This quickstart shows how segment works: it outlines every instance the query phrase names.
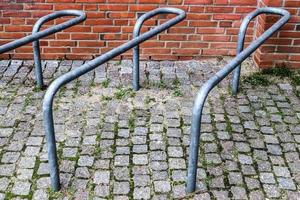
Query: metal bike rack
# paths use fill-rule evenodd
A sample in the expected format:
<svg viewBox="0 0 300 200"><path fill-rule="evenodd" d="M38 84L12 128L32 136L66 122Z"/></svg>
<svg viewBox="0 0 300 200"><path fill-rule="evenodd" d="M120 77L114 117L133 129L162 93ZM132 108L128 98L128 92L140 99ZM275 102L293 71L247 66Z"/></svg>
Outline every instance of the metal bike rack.
<svg viewBox="0 0 300 200"><path fill-rule="evenodd" d="M42 72L40 55L39 40L40 39L70 27L80 23L86 19L86 15L84 12L77 10L64 10L60 11L57 11L41 18L36 22L33 28L32 34L0 46L0 54L11 50L27 44L31 42L33 42L34 59L35 65L35 74L38 87L43 87L43 77ZM76 16L76 17L62 23L41 31L39 31L41 26L45 23L49 21L64 16Z"/></svg>
<svg viewBox="0 0 300 200"><path fill-rule="evenodd" d="M48 158L50 169L50 175L52 187L57 192L60 188L59 172L57 159L56 148L55 133L54 129L53 112L52 108L54 96L61 87L82 75L85 74L106 62L130 49L138 45L148 39L156 35L170 27L178 23L184 19L186 15L184 11L180 9L174 8L159 8L149 12L157 13L158 11L161 12L162 10L166 13L173 13L178 15L159 26L158 26L139 36L134 38L126 43L116 48L111 50L100 56L75 69L64 74L52 82L48 88L45 94L43 102L43 108L44 126L47 142L48 154Z"/></svg>
<svg viewBox="0 0 300 200"><path fill-rule="evenodd" d="M206 99L210 91L230 73L236 68L235 75L233 82L233 90L235 94L238 86L238 82L240 71L240 64L256 50L260 46L289 20L291 16L289 12L283 9L277 8L265 7L267 8L260 8L251 13L247 16L242 24L239 37L238 55L234 59L212 77L202 86L197 95L195 100L192 113L191 134L189 152L189 159L187 179L187 192L194 192L196 188L197 167L198 161L198 157L201 127L201 122L202 112L204 105ZM282 16L280 20L279 20L266 31L259 37L249 45L246 49L242 51L243 47L243 43L246 29L248 24L252 18L263 13L270 14L274 14Z"/></svg>
<svg viewBox="0 0 300 200"><path fill-rule="evenodd" d="M160 8L153 10L146 13L139 17L134 27L133 34L133 38L135 38L139 36L141 28L144 22L149 19L159 14L179 14L174 11L174 10L163 8ZM140 76L139 69L139 45L138 45L133 48L133 82L132 82L134 91L138 91L140 89L139 80ZM167 28L171 27L171 25L167 27Z"/></svg>
<svg viewBox="0 0 300 200"><path fill-rule="evenodd" d="M58 11L45 16L39 19L35 24L32 31L32 35L39 32L42 25L49 21L53 20L57 18L68 16L76 16L78 17L72 19L61 25L62 26L64 25L64 27L58 27L56 32L67 28L77 24L85 20L86 16L84 12L75 10L61 10L63 11ZM33 44L34 58L36 79L38 87L42 88L44 86L41 62L40 49L39 41L38 39L33 42ZM54 28L56 27L51 27Z"/></svg>

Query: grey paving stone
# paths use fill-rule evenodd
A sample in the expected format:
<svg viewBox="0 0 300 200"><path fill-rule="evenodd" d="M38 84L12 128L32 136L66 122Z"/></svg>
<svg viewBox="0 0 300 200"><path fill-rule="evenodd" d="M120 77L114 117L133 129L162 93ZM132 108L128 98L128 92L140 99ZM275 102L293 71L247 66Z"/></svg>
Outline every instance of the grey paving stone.
<svg viewBox="0 0 300 200"><path fill-rule="evenodd" d="M109 186L105 185L97 185L94 190L94 194L95 196L106 197L110 195Z"/></svg>
<svg viewBox="0 0 300 200"><path fill-rule="evenodd" d="M146 154L134 154L133 157L133 164L140 165L144 165L148 164L148 155Z"/></svg>
<svg viewBox="0 0 300 200"><path fill-rule="evenodd" d="M93 182L96 184L109 184L110 180L110 172L108 171L96 171L94 175Z"/></svg>
<svg viewBox="0 0 300 200"><path fill-rule="evenodd" d="M31 199L35 200L48 199L49 197L49 195L48 195L46 190L43 190L39 189L41 190L36 190L33 194L33 198Z"/></svg>
<svg viewBox="0 0 300 200"><path fill-rule="evenodd" d="M280 188L288 190L296 190L296 186L291 178L279 178L277 179L279 184L279 188Z"/></svg>
<svg viewBox="0 0 300 200"><path fill-rule="evenodd" d="M249 190L258 189L260 188L260 183L257 179L246 177L245 176L245 180L247 187Z"/></svg>
<svg viewBox="0 0 300 200"><path fill-rule="evenodd" d="M251 157L247 155L241 154L239 154L238 157L240 163L243 164L253 164L253 161Z"/></svg>
<svg viewBox="0 0 300 200"><path fill-rule="evenodd" d="M278 198L280 196L280 192L278 188L279 187L274 186L276 185L271 185L265 184L263 186L265 192L267 196L267 197L272 198Z"/></svg>
<svg viewBox="0 0 300 200"><path fill-rule="evenodd" d="M169 181L154 181L154 188L155 192L162 193L166 193L170 191L171 190L171 186Z"/></svg>
<svg viewBox="0 0 300 200"><path fill-rule="evenodd" d="M151 195L151 192L150 187L136 187L135 189L134 187L133 198L136 199L150 199Z"/></svg>
<svg viewBox="0 0 300 200"><path fill-rule="evenodd" d="M276 183L274 177L275 176L271 173L260 173L260 181L263 183L274 184Z"/></svg>
<svg viewBox="0 0 300 200"><path fill-rule="evenodd" d="M249 199L252 200L264 200L265 198L263 192L261 191L255 190L257 191L251 191L249 194Z"/></svg>
<svg viewBox="0 0 300 200"><path fill-rule="evenodd" d="M5 191L6 190L8 186L10 181L9 180L8 178L4 177L2 178L0 178L0 191Z"/></svg>
<svg viewBox="0 0 300 200"><path fill-rule="evenodd" d="M230 172L228 176L229 184L234 185L239 185L243 184L243 181L242 174L237 172Z"/></svg>
<svg viewBox="0 0 300 200"><path fill-rule="evenodd" d="M275 166L274 165L273 169L276 176L281 177L291 177L291 175L289 169L287 167Z"/></svg>
<svg viewBox="0 0 300 200"><path fill-rule="evenodd" d="M172 169L184 169L186 167L185 160L180 158L170 158L169 161L169 168Z"/></svg>
<svg viewBox="0 0 300 200"><path fill-rule="evenodd" d="M115 194L128 194L130 190L130 187L129 182L116 182L114 183L113 192Z"/></svg>
<svg viewBox="0 0 300 200"><path fill-rule="evenodd" d="M28 182L24 182L18 181L16 182L15 182L12 189L12 193L16 195L28 195L30 191L31 185L32 184Z"/></svg>
<svg viewBox="0 0 300 200"><path fill-rule="evenodd" d="M1 164L0 167L0 176L12 176L14 172L15 168L15 164Z"/></svg>
<svg viewBox="0 0 300 200"><path fill-rule="evenodd" d="M90 178L90 173L87 167L78 167L75 172L75 176L79 178Z"/></svg>
<svg viewBox="0 0 300 200"><path fill-rule="evenodd" d="M246 190L244 188L240 187L231 187L231 192L233 196L233 199L247 199Z"/></svg>

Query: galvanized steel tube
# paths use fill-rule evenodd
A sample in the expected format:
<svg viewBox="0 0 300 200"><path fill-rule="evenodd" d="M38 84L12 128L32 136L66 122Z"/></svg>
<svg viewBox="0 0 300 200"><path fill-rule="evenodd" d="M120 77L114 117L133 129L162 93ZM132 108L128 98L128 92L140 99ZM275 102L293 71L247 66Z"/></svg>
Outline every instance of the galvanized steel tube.
<svg viewBox="0 0 300 200"><path fill-rule="evenodd" d="M180 15L180 13L174 8L159 8L154 10L153 10L146 13L139 17L134 27L133 34L133 38L135 38L139 36L141 28L144 22L149 19L159 14L173 14ZM133 48L133 81L132 79L133 88L135 91L139 90L140 87L139 82L140 75L139 68L139 45L138 45ZM175 24L169 24L167 28L168 28L174 25Z"/></svg>
<svg viewBox="0 0 300 200"><path fill-rule="evenodd" d="M251 16L255 13L270 13L279 15L284 16L279 20L266 31L259 37L254 41L245 49L241 52L229 63L223 68L219 71L204 84L199 91L195 99L192 113L191 134L189 152L189 158L187 180L187 192L194 192L196 188L196 183L198 160L199 144L200 140L202 111L204 106L205 101L210 91L231 72L237 67L248 57L260 46L270 37L286 23L291 17L289 12L283 9L277 8L265 8L260 8L249 15Z"/></svg>
<svg viewBox="0 0 300 200"><path fill-rule="evenodd" d="M52 106L53 108L53 100L56 93L62 86L68 83L82 75L92 70L115 57L123 53L139 44L152 37L165 30L171 26L176 24L183 20L186 15L184 11L180 9L174 8L163 8L167 11L174 12L178 13L178 16L169 20L161 25L156 27L141 35L116 48L111 50L100 56L75 69L64 74L52 82L48 88L45 94L43 102L43 107L44 127L47 140L48 155L50 168L50 173L52 188L57 192L60 188L59 173L58 166L55 141L55 136Z"/></svg>

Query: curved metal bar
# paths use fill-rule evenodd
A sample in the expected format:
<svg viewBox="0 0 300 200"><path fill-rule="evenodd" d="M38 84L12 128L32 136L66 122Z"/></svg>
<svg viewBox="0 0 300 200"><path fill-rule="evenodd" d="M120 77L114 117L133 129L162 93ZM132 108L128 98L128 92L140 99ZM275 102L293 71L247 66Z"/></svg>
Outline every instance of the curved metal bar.
<svg viewBox="0 0 300 200"><path fill-rule="evenodd" d="M189 152L189 161L187 179L187 192L194 192L196 188L196 181L197 171L198 157L201 127L202 112L206 98L211 90L230 73L237 67L249 56L261 45L287 22L290 18L290 13L285 10L277 8L258 8L260 14L262 12L276 14L284 16L273 25L259 37L254 41L244 50L240 53L229 63L212 77L203 85L198 93L194 103L192 114L191 134ZM255 13L258 11L254 11Z"/></svg>
<svg viewBox="0 0 300 200"><path fill-rule="evenodd" d="M57 28L56 32L63 30L79 23L80 23L86 19L86 15L84 12L75 10L60 10L62 11L57 11L48 15L44 16L37 21L34 25L32 32L32 36L33 35L39 32L42 25L49 21L62 17L69 16L76 16L76 18L71 19L62 24L57 25ZM33 43L34 58L35 68L35 74L36 78L37 86L41 88L44 86L43 79L42 69L41 64L40 47L39 43L39 39L36 39ZM48 29L54 28L56 27L56 26L52 27Z"/></svg>
<svg viewBox="0 0 300 200"><path fill-rule="evenodd" d="M53 109L52 111L54 97L58 90L64 85L68 83L82 75L92 70L113 58L121 54L139 44L152 37L165 30L172 25L176 24L183 20L186 14L183 10L175 8L177 13L179 13L178 16L166 22L161 25L156 27L141 35L116 48L111 50L100 56L75 69L64 74L52 82L48 88L45 94L43 102L43 107L44 127L47 140L48 156L50 168L50 174L52 187L56 191L60 189L59 173L57 160L55 140L54 124L53 119ZM164 8L167 10L173 11L175 9Z"/></svg>
<svg viewBox="0 0 300 200"><path fill-rule="evenodd" d="M244 42L248 26L252 19L262 14L278 14L275 10L274 12L274 8L270 8L266 7L267 8L261 8L254 11L249 14L244 18L240 27L239 33L238 35L237 54L238 54L243 51L244 46ZM232 92L235 96L237 94L239 85L240 74L241 68L241 64L239 64L236 68L233 73L232 82Z"/></svg>
<svg viewBox="0 0 300 200"><path fill-rule="evenodd" d="M42 72L41 67L40 55L39 44L38 40L42 38L50 35L70 27L79 23L85 20L87 15L83 12L78 10L63 10L61 11L57 11L48 15L45 16L39 19L34 26L32 33L32 34L0 46L0 54L11 50L32 42L34 42L33 46L34 50L35 70L37 81L38 86L41 87L43 86ZM39 31L41 25L49 21L63 16L76 16L76 17L67 21L49 28L41 31Z"/></svg>
<svg viewBox="0 0 300 200"><path fill-rule="evenodd" d="M185 17L179 14L181 14L177 9L173 8L159 8L154 10L153 10L146 13L139 17L134 27L133 34L133 38L135 38L139 36L141 28L144 22L149 19L159 14L175 14L179 16L183 19ZM139 90L140 87L139 82L140 75L139 70L139 45L138 45L133 48L133 81L132 79L133 88L135 91ZM168 28L174 25L175 24L171 24L166 28Z"/></svg>

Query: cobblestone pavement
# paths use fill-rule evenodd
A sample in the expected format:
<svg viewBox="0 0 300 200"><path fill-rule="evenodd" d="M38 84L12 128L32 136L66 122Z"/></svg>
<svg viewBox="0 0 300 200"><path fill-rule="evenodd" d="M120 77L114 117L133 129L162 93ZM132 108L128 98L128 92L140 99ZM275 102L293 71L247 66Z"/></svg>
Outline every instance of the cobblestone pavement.
<svg viewBox="0 0 300 200"><path fill-rule="evenodd" d="M226 60L159 62L141 63L143 88L137 92L130 90L131 68L131 61L111 62L69 84L56 95L54 116L58 151L63 189L57 193L50 190L49 174L42 121L41 104L44 92L34 89L33 61L0 61L0 199L177 199L278 199L300 199L300 162L299 158L300 142L300 101L296 94L296 88L288 84L275 84L271 86L254 88L242 84L242 90L236 98L229 93L228 85L229 81L225 80L209 97L204 111L200 151L199 155L198 188L196 193L189 195L185 193L185 186L192 104L200 85L225 64ZM83 61L45 61L44 66L44 74L47 83L62 74L81 65Z"/></svg>

